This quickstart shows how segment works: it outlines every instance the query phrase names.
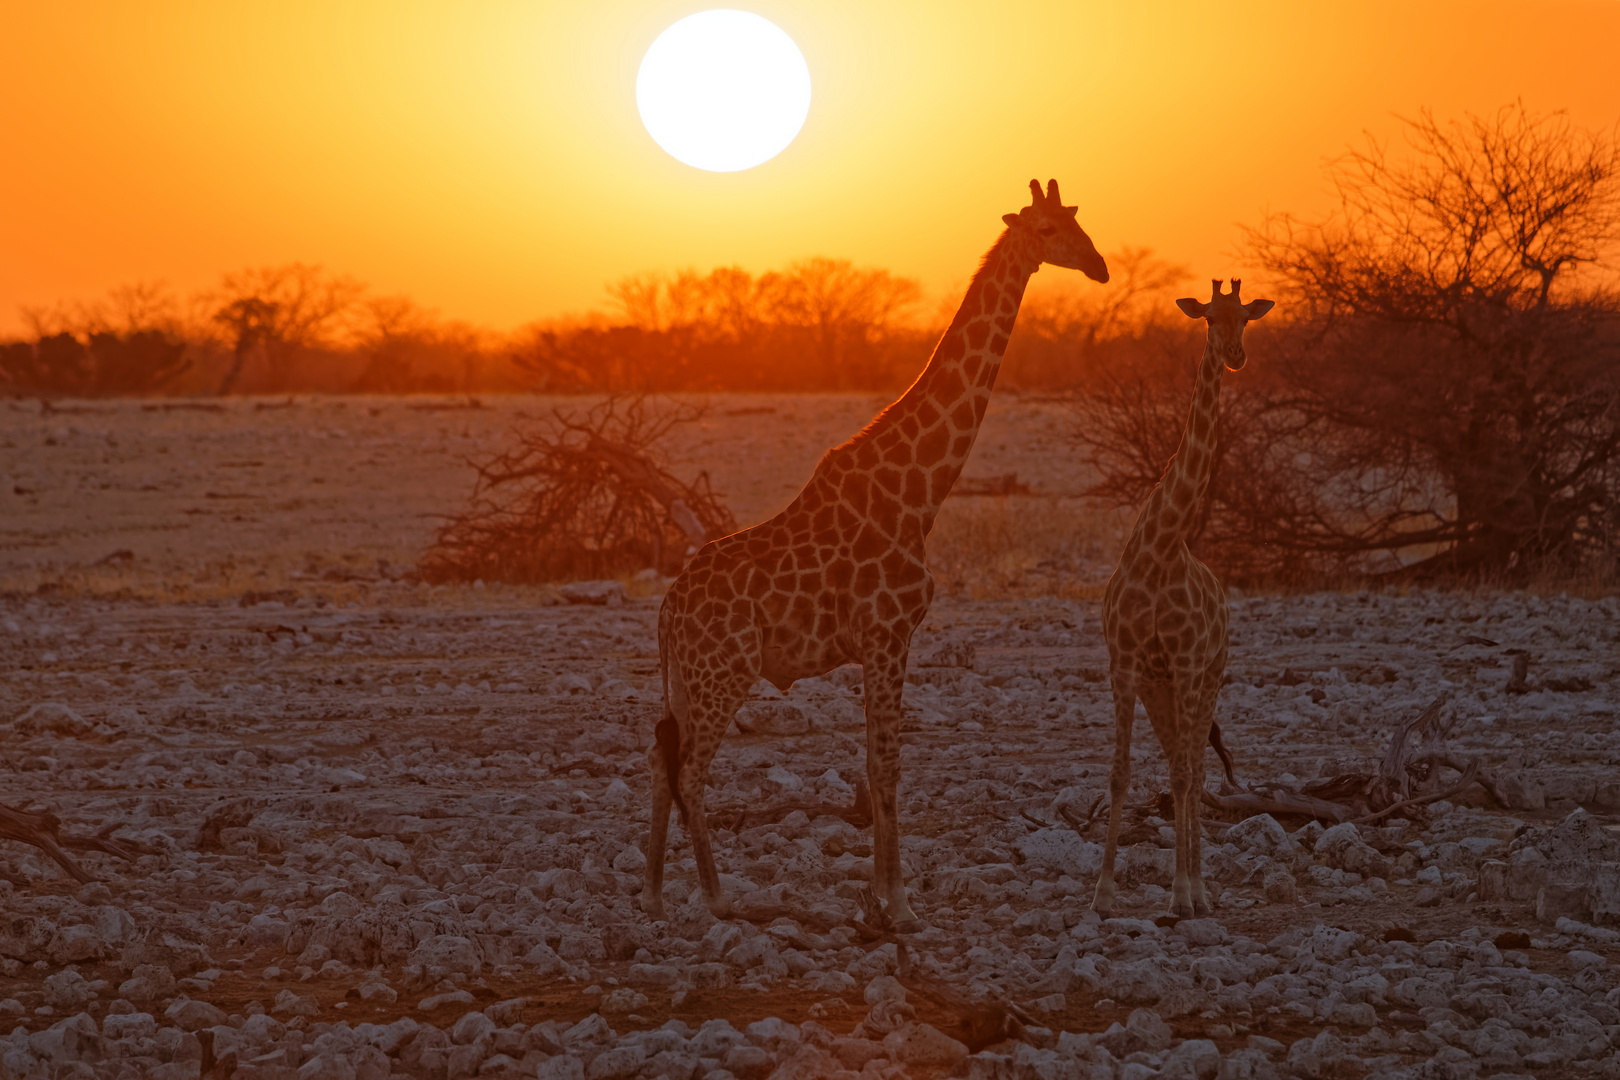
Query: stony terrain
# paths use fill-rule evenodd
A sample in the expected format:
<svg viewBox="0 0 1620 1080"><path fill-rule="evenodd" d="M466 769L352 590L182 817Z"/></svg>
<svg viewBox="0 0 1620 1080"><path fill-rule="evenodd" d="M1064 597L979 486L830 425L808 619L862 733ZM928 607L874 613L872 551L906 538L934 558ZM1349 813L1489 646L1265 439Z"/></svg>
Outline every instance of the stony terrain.
<svg viewBox="0 0 1620 1080"><path fill-rule="evenodd" d="M718 856L740 917L716 923L697 901L690 852L676 829L663 924L637 911L648 789L645 749L658 713L654 579L575 605L554 589L422 587L383 572L327 574L365 544L395 544L407 560L411 537L364 538L360 512L335 504L257 508L241 529L127 509L128 521L68 525L31 505L74 469L139 470L123 457L57 469L44 442L58 416L10 429L5 471L40 487L10 504L11 590L0 597L0 803L50 805L68 835L104 834L133 857L74 852L96 881L79 885L36 848L0 842L0 1032L0 1077L241 1077L710 1077L1591 1077L1620 1075L1620 683L1620 601L1488 592L1233 597L1233 658L1219 713L1242 782L1290 784L1375 768L1394 726L1444 695L1450 750L1513 780L1510 810L1478 788L1370 827L1260 818L1207 824L1204 871L1218 906L1209 919L1165 920L1171 837L1153 808L1165 774L1146 722L1138 723L1121 910L1105 921L1087 911L1101 829L1078 830L1103 789L1114 733L1094 601L943 598L914 645L901 799L907 881L929 930L896 942L862 932L870 836L829 810L852 806L863 765L858 668L799 683L784 697L761 685L712 770ZM188 549L229 548L235 576L171 590ZM1009 1004L1029 1019L1021 1039L989 1036L961 1001ZM219 469L221 453L151 466L160 488L176 470ZM91 554L112 545L137 552L90 575ZM26 535L87 539L83 556ZM340 540L313 570L304 560L326 534ZM384 521L405 515L380 490L370 496ZM274 449L244 409L241 438ZM1532 657L1525 686L1508 687L1518 654ZM379 447L351 437L344 452L372 457ZM347 477L341 461L314 455L314 467Z"/></svg>

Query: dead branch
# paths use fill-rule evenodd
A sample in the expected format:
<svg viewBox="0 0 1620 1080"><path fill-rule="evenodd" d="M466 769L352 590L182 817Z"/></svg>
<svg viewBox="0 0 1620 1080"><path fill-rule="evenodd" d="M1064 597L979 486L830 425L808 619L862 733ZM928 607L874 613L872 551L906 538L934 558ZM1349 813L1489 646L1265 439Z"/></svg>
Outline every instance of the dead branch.
<svg viewBox="0 0 1620 1080"><path fill-rule="evenodd" d="M701 418L701 408L649 405L644 397L610 399L584 413L554 411L548 427L517 432L517 445L485 462L472 462L478 476L469 508L443 525L419 569L425 581L488 580L527 582L602 577L656 567L661 573L678 573L691 549L737 529L736 521L703 472L688 484L671 474L657 444L677 425Z"/></svg>
<svg viewBox="0 0 1620 1080"><path fill-rule="evenodd" d="M84 884L94 880L64 849L103 851L130 862L135 862L135 856L125 848L100 835L96 836L59 835L60 819L48 811L31 812L0 804L0 839L16 840L40 848L53 858L71 877Z"/></svg>
<svg viewBox="0 0 1620 1080"><path fill-rule="evenodd" d="M1099 812L1107 795L1100 793L1087 812L1087 816L1084 822L1078 822L1066 805L1057 807L1059 815L1080 835L1084 837L1087 831L1097 820Z"/></svg>
<svg viewBox="0 0 1620 1080"><path fill-rule="evenodd" d="M259 808L253 800L239 799L218 804L207 812L196 841L197 851L208 851L222 847L220 833L227 828L247 828Z"/></svg>
<svg viewBox="0 0 1620 1080"><path fill-rule="evenodd" d="M1371 806L1386 806L1407 799L1411 794L1411 736L1416 733L1420 745L1432 749L1435 729L1438 724L1441 710L1449 695L1443 693L1418 715L1397 725L1376 776L1367 793Z"/></svg>
<svg viewBox="0 0 1620 1080"><path fill-rule="evenodd" d="M1240 813L1247 817L1262 814L1277 814L1298 815L1337 823L1348 819L1351 811L1341 804L1281 789L1271 789L1268 793L1240 792L1235 794L1217 795L1203 788L1201 799L1204 804L1220 810Z"/></svg>
<svg viewBox="0 0 1620 1080"><path fill-rule="evenodd" d="M1458 784L1447 790L1415 797L1395 804L1361 818L1353 819L1355 824L1368 824L1392 815L1402 810L1454 797L1464 791L1478 779L1479 765L1477 761L1468 762L1466 770Z"/></svg>

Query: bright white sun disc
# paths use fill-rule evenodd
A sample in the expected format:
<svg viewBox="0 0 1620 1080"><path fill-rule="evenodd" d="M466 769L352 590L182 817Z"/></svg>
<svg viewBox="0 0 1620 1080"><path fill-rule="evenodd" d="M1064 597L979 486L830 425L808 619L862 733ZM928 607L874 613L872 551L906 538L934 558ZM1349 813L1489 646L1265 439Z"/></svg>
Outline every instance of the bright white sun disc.
<svg viewBox="0 0 1620 1080"><path fill-rule="evenodd" d="M683 163L708 171L729 172L752 168L776 156L794 140L806 120L811 98L810 76L804 57L790 37L772 22L746 11L719 9L700 12L674 23L655 40L642 61L636 83L637 106L646 129L661 148Z"/></svg>

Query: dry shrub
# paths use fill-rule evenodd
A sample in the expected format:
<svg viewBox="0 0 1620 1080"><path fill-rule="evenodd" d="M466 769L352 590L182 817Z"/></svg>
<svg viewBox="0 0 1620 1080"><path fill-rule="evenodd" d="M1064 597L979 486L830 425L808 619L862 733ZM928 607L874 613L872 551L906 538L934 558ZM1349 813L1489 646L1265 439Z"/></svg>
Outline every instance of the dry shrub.
<svg viewBox="0 0 1620 1080"><path fill-rule="evenodd" d="M614 577L653 567L666 574L678 572L695 545L736 530L736 521L703 472L687 484L672 475L656 445L676 426L702 416L701 407L651 404L641 397L630 399L611 398L585 412L555 411L545 427L517 432L517 446L476 467L479 474L469 508L443 525L418 568L423 579L434 582L479 580L522 583Z"/></svg>
<svg viewBox="0 0 1620 1080"><path fill-rule="evenodd" d="M1128 521L1123 514L1098 509L1076 498L1032 496L953 497L944 504L928 541L929 566L940 592L980 599L1001 596L1061 596L1080 599L1097 595L1112 569Z"/></svg>

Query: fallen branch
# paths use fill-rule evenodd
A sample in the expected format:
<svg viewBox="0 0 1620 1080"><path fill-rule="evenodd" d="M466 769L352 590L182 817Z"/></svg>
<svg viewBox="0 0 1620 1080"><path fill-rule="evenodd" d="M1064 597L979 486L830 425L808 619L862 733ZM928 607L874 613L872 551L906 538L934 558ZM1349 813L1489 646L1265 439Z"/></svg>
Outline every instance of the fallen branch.
<svg viewBox="0 0 1620 1080"><path fill-rule="evenodd" d="M1401 810L1451 798L1461 793L1477 781L1480 767L1477 761L1470 761L1458 784L1447 790L1424 795L1405 800L1360 818L1353 819L1355 824L1368 824L1392 815Z"/></svg>
<svg viewBox="0 0 1620 1080"><path fill-rule="evenodd" d="M1201 791L1201 800L1204 804L1224 811L1241 813L1250 816L1262 814L1280 814L1299 815L1338 823L1349 819L1351 811L1340 804L1284 790L1274 790L1268 794L1249 792L1218 796L1204 787Z"/></svg>
<svg viewBox="0 0 1620 1080"><path fill-rule="evenodd" d="M102 851L133 863L135 856L123 847L101 836L59 836L60 819L48 811L29 812L0 804L0 839L16 840L40 848L53 858L68 874L82 884L94 880L64 849Z"/></svg>
<svg viewBox="0 0 1620 1080"><path fill-rule="evenodd" d="M1059 815L1080 835L1084 837L1087 831L1096 821L1106 795L1100 794L1088 810L1086 820L1082 823L1077 821L1066 805L1057 807Z"/></svg>

